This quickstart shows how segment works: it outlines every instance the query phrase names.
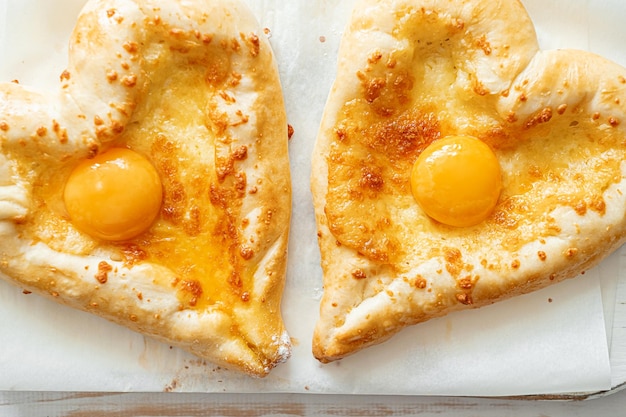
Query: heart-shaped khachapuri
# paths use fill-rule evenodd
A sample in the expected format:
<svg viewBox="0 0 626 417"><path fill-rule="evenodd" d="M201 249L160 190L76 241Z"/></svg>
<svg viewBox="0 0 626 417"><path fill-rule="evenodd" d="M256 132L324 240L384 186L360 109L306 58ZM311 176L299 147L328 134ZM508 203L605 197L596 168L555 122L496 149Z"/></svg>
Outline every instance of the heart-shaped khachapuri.
<svg viewBox="0 0 626 417"><path fill-rule="evenodd" d="M0 272L26 290L46 295L73 308L85 310L189 351L214 363L262 377L290 355L291 345L281 317L280 306L285 277L290 201L287 123L277 69L269 42L250 11L238 1L92 0L83 8L71 37L68 68L61 74L58 94L45 95L14 82L0 83Z"/></svg>
<svg viewBox="0 0 626 417"><path fill-rule="evenodd" d="M336 360L361 349L386 340L402 328L461 309L476 308L576 276L598 263L623 243L626 232L626 69L588 52L569 50L540 51L532 22L519 0L402 0L398 1L358 0L340 47L337 77L328 100L313 157L312 185L324 276L324 293L313 343L314 355L323 362Z"/></svg>

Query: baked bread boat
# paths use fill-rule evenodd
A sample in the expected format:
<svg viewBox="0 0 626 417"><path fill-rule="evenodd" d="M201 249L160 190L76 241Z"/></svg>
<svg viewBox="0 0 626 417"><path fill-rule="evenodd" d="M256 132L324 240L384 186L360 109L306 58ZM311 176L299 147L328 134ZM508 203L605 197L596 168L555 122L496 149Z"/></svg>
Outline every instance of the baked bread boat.
<svg viewBox="0 0 626 417"><path fill-rule="evenodd" d="M313 155L311 181L322 262L324 291L313 339L313 354L322 362L331 362L388 339L405 327L464 309L476 308L533 291L583 273L623 244L626 231L626 131L626 69L592 53L575 50L540 50L531 20L520 1L442 0L358 0L340 45L336 78L327 102Z"/></svg>
<svg viewBox="0 0 626 417"><path fill-rule="evenodd" d="M59 89L53 94L39 92L15 82L0 83L0 272L5 278L23 288L25 293L36 292L69 306L92 313L191 352L215 364L260 377L291 356L291 343L281 317L281 298L285 281L291 193L287 143L287 124L277 67L269 42L251 12L238 0L185 1L129 0L91 0L81 12L71 37L68 68L61 74Z"/></svg>

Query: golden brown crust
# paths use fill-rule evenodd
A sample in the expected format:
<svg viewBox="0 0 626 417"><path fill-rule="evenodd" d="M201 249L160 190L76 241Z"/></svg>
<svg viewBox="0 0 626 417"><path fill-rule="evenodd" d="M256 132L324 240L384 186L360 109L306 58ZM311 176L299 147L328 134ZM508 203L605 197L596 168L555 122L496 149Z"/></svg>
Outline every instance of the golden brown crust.
<svg viewBox="0 0 626 417"><path fill-rule="evenodd" d="M29 291L35 291L75 308L82 309L186 349L217 364L262 377L290 355L291 347L281 316L280 305L285 278L291 195L287 149L287 124L277 68L268 41L249 10L237 1L192 2L93 0L82 11L72 35L68 68L61 76L58 96L47 96L14 83L0 85L0 271ZM126 146L146 156L155 166L163 182L164 198L159 217L148 231L130 241L116 243L97 240L77 230L66 215L61 195L66 178L78 162L114 146Z"/></svg>
<svg viewBox="0 0 626 417"><path fill-rule="evenodd" d="M505 0L487 3L473 0L384 2L365 0L358 1L340 47L337 77L327 103L313 157L311 178L324 276L324 292L313 342L314 355L323 362L333 361L387 339L406 326L462 309L476 308L569 278L595 265L623 242L626 232L624 184L625 162L626 70L593 54L579 51L540 51L531 21L518 0ZM483 223L469 228L451 228L430 220L416 204L410 192L410 170L419 153L435 139L454 134L474 135L491 145L503 169L504 189L494 213Z"/></svg>

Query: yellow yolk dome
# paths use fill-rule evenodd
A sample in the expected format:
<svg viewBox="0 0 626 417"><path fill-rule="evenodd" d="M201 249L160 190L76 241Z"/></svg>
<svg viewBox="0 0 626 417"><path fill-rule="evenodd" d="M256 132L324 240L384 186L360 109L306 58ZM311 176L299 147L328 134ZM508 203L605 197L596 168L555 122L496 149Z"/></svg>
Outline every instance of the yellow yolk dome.
<svg viewBox="0 0 626 417"><path fill-rule="evenodd" d="M489 216L497 203L502 187L501 171L497 158L489 146L480 140L470 136L448 136L432 143L420 154L413 167L411 174L411 183L413 195L421 208L428 216L444 224L459 227L465 227L478 224Z"/></svg>
<svg viewBox="0 0 626 417"><path fill-rule="evenodd" d="M159 212L162 200L162 186L160 178L155 168L145 157L134 151L124 148L113 148L91 159L84 160L71 173L66 183L64 191L64 200L67 211L74 225L82 231L96 238L113 241L119 241L133 238L147 230L154 221Z"/></svg>

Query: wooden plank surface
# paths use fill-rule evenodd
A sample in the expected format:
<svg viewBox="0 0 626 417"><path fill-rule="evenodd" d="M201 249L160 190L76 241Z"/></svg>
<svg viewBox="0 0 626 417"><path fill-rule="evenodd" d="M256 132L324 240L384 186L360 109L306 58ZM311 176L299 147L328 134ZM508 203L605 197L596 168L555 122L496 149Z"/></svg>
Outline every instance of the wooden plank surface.
<svg viewBox="0 0 626 417"><path fill-rule="evenodd" d="M0 392L0 415L24 417L142 417L161 416L180 417L221 416L233 417L290 416L402 416L411 415L433 417L452 413L459 417L504 417L508 416L523 417L562 417L615 416L624 415L626 408L626 391L622 390L606 397L576 401L555 401L471 398L390 396L389 397L289 394L167 394L113 393L109 394L30 392Z"/></svg>

